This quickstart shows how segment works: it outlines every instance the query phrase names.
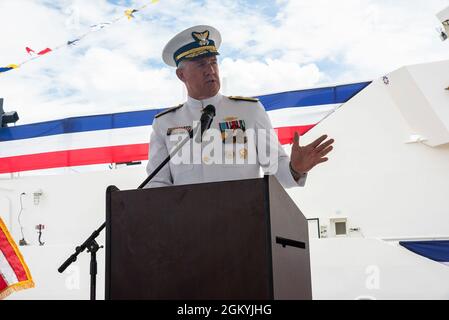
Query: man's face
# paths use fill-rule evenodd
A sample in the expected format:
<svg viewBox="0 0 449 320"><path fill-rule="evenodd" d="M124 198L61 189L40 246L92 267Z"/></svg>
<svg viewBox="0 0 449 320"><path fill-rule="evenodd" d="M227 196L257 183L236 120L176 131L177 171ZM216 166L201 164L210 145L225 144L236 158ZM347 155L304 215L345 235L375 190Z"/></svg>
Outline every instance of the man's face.
<svg viewBox="0 0 449 320"><path fill-rule="evenodd" d="M199 100L211 97L217 94L220 88L220 83L218 65L216 56L209 56L191 60L185 60L181 68L178 68L176 72L179 79L185 83L188 92L191 97Z"/></svg>

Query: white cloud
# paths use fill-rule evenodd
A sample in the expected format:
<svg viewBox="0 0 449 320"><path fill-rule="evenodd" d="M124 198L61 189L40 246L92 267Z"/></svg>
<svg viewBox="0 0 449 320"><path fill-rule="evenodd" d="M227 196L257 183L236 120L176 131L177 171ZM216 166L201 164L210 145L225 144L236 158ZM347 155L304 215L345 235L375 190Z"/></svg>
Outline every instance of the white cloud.
<svg viewBox="0 0 449 320"><path fill-rule="evenodd" d="M267 59L264 61L247 61L240 59L225 58L221 64L221 74L223 85L224 93L231 95L255 95L271 93L282 91L296 90L300 88L315 86L320 81L323 76L316 65L310 64L302 66L293 62L288 62L277 59Z"/></svg>
<svg viewBox="0 0 449 320"><path fill-rule="evenodd" d="M157 33L158 27L137 19L130 21L124 20L87 36L74 47L65 47L41 57L1 76L2 97L6 99L5 108L17 110L21 119L19 123L25 123L79 115L116 112L133 109L150 108L157 108L179 103L183 94L182 84L177 81L173 72L167 67L150 67L145 64L146 59L159 59L163 38L152 35ZM123 13L124 8L119 9L103 1L90 2L84 1L74 1L61 13L55 8L29 1L5 1L0 8L0 21L10 26L16 26L14 33L1 43L1 52L9 53L1 56L1 64L17 63L29 58L24 47L29 46L38 51L48 46L52 48L85 32L91 24L111 20ZM84 27L75 28L77 22ZM13 16L12 12L21 14Z"/></svg>
<svg viewBox="0 0 449 320"><path fill-rule="evenodd" d="M449 48L439 40L434 29L438 24L435 14L449 4L444 0L415 1L405 0L388 1L384 0L347 0L343 1L321 0L312 1L302 0L280 1L281 9L277 16L278 25L269 24L261 27L257 33L257 51L262 54L267 54L275 48L284 48L282 59L304 63L315 62L325 59L341 65L342 72L341 77L353 80L373 78L405 65L447 59Z"/></svg>
<svg viewBox="0 0 449 320"><path fill-rule="evenodd" d="M239 95L253 95L304 88L331 82L367 80L379 76L403 65L443 59L447 58L447 44L440 41L434 29L438 22L434 14L447 6L447 0L396 0L348 0L342 1L320 0L277 0L269 17L259 6L258 2L222 0L193 1L161 0L158 4L149 6L132 20L123 19L117 23L90 35L73 47L58 50L0 76L1 96L6 99L5 108L17 110L21 118L19 124L78 115L112 112L151 107L167 107L183 102L183 86L176 77L173 69L162 65L161 56L162 48L171 37L183 29L196 24L211 24L220 30L224 41L221 50L221 74L225 79L225 93ZM1 0L0 5L0 29L8 31L0 44L0 62L2 66L27 59L26 45L38 50L62 44L87 30L94 23L106 22L122 15L127 7L112 4L106 1L68 0L53 1L45 0ZM140 0L133 3L136 8L150 1Z"/></svg>

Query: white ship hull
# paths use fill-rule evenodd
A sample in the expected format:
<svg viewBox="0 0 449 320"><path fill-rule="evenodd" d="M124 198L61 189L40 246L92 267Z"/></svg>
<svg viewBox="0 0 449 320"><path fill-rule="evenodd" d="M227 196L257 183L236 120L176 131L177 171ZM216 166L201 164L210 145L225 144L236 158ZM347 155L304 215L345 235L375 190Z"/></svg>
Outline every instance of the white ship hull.
<svg viewBox="0 0 449 320"><path fill-rule="evenodd" d="M422 239L449 239L449 208L447 200L449 187L449 91L443 89L449 86L449 60L400 69L374 82L303 137L302 145L324 133L328 134L337 140L330 161L314 169L309 176L305 188L296 188L288 191L306 217L319 219L321 229L319 238L315 219L310 221L312 282L314 299L449 299L449 266L412 253L398 244L399 240ZM56 270L83 240L105 221L105 190L108 185L115 185L122 190L136 188L146 177L144 164L137 166L78 173L68 167L59 174L49 174L52 170L0 176L0 214L17 242L22 237L18 221L20 209L20 194L25 191L21 220L25 237L30 245L20 247L36 284L35 288L15 293L8 299L89 299L89 254L85 253L62 275ZM97 298L104 298L104 250L100 250L98 258ZM333 221L346 221L346 235L336 236ZM33 227L38 224L45 224L42 240L46 244L39 246L37 232ZM42 195L36 202L32 194L37 190L42 190ZM104 245L105 239L102 233L97 241Z"/></svg>

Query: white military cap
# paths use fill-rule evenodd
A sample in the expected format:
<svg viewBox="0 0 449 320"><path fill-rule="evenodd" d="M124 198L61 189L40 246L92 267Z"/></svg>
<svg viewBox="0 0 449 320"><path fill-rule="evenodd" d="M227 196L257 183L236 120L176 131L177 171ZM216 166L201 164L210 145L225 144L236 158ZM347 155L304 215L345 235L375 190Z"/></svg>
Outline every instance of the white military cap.
<svg viewBox="0 0 449 320"><path fill-rule="evenodd" d="M179 62L185 59L192 59L204 55L218 55L218 49L221 43L221 36L218 30L208 25L199 25L187 29L179 33L170 40L164 48L162 55L163 60L167 65L175 67L179 64Z"/></svg>

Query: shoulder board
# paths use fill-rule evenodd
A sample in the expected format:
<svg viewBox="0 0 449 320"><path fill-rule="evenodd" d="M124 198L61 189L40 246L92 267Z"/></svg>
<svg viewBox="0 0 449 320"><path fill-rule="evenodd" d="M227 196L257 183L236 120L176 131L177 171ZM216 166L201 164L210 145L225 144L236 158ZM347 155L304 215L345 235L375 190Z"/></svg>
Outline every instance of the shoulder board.
<svg viewBox="0 0 449 320"><path fill-rule="evenodd" d="M180 104L180 105L170 108L159 113L155 115L155 118L157 118L171 112L175 111L183 106L183 104Z"/></svg>
<svg viewBox="0 0 449 320"><path fill-rule="evenodd" d="M230 96L227 98L234 100L242 101L259 102L259 99L257 98L246 97L238 96Z"/></svg>

